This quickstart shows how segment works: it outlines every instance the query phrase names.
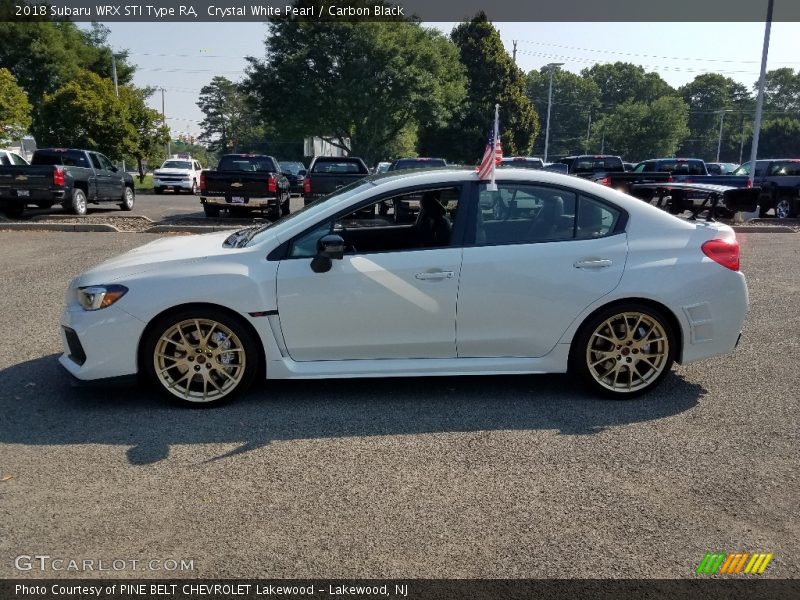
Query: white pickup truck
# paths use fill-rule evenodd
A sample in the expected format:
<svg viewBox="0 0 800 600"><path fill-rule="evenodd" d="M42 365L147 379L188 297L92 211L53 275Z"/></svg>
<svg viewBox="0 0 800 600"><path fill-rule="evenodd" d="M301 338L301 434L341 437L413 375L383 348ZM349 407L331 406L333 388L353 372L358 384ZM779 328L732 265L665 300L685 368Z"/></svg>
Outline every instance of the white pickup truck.
<svg viewBox="0 0 800 600"><path fill-rule="evenodd" d="M195 195L199 189L202 167L198 161L193 159L189 156L185 156L177 155L165 161L160 168L154 172L153 183L155 193L160 194L167 189L171 189L178 193L183 190Z"/></svg>
<svg viewBox="0 0 800 600"><path fill-rule="evenodd" d="M15 152L7 150L0 149L0 166L25 166L29 164L25 159Z"/></svg>

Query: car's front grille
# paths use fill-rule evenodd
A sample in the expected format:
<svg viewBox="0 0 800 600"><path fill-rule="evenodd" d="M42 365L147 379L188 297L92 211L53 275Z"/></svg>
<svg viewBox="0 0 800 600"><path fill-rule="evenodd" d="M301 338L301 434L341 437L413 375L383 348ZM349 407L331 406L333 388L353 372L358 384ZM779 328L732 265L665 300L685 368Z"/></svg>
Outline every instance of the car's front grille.
<svg viewBox="0 0 800 600"><path fill-rule="evenodd" d="M83 365L86 360L86 356L76 332L72 329L64 326L65 337L70 351L69 358L78 365Z"/></svg>

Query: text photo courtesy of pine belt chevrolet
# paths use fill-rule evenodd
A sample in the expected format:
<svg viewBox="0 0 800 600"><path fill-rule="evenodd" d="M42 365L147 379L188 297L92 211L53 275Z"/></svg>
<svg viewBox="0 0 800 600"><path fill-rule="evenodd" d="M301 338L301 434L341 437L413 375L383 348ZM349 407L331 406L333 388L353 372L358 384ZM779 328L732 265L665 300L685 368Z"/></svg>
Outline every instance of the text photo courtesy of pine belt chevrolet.
<svg viewBox="0 0 800 600"><path fill-rule="evenodd" d="M22 216L28 204L47 209L58 203L67 211L79 215L86 215L89 204L98 204L102 202L117 202L122 210L131 211L136 201L132 176L115 167L108 158L97 152L75 149L38 149L33 153L31 165L0 166L0 210L13 219Z"/></svg>
<svg viewBox="0 0 800 600"><path fill-rule="evenodd" d="M432 171L405 171L367 177L313 203L275 223L192 237L173 237L155 241L94 267L71 281L61 323L65 350L59 361L75 380L86 382L140 376L183 404L215 404L244 391L255 380L573 372L597 394L626 399L650 391L670 372L673 362L688 363L732 352L737 345L748 305L747 287L739 266L739 246L732 228L718 222L681 219L617 191L575 177L531 169L500 170L495 192L471 170L440 169Z"/></svg>

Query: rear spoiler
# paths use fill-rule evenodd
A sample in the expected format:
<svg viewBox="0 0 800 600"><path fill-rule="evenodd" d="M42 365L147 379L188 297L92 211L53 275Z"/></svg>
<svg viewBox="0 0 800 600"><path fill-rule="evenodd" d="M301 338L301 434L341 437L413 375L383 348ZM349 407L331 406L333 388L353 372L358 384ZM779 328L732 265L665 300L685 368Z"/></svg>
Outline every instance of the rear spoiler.
<svg viewBox="0 0 800 600"><path fill-rule="evenodd" d="M631 194L639 198L649 200L652 195L646 199L635 191L652 191L658 198L657 207L662 208L666 207L665 197L671 197L673 192L692 192L705 194L702 204L692 210L692 215L689 219L695 220L700 213L707 212L706 221L711 221L715 219L718 205L722 201L724 208L734 212L752 212L757 209L760 192L760 188L739 188L721 185L690 183L651 183L635 184L631 186Z"/></svg>

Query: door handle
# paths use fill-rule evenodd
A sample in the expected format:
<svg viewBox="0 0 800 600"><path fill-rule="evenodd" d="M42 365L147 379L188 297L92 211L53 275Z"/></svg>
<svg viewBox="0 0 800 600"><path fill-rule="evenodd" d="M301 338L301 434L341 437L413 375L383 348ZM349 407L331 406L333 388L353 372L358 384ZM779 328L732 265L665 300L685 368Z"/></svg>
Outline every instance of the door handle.
<svg viewBox="0 0 800 600"><path fill-rule="evenodd" d="M585 260L580 260L575 262L574 265L575 268L584 269L591 269L604 268L612 266L613 262L609 259L587 259Z"/></svg>
<svg viewBox="0 0 800 600"><path fill-rule="evenodd" d="M415 274L415 278L419 280L438 280L449 279L454 276L454 271L436 271L434 272L427 272L419 273Z"/></svg>

